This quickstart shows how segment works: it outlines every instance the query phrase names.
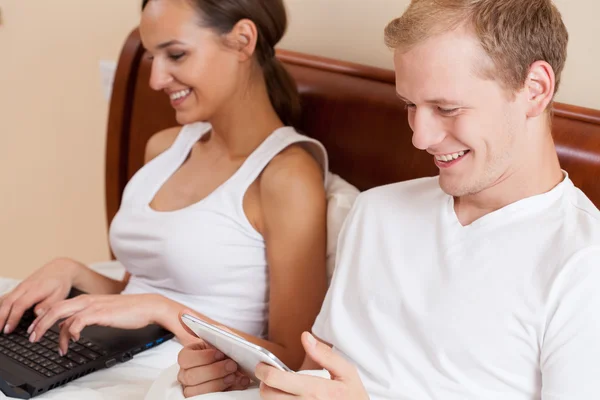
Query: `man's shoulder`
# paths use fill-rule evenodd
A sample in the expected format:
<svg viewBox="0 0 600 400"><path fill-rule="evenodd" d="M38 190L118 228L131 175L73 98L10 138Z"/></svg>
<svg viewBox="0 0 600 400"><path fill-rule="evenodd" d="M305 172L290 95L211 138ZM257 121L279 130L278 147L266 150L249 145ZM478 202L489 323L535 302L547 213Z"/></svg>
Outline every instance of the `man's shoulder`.
<svg viewBox="0 0 600 400"><path fill-rule="evenodd" d="M600 246L600 210L594 204L579 188L573 186L568 197L568 206L566 215L566 219L572 226L576 233L578 243L586 243L593 246Z"/></svg>
<svg viewBox="0 0 600 400"><path fill-rule="evenodd" d="M589 199L585 193L575 186L574 185L569 198L569 202L576 212L578 214L582 217L589 220L591 223L595 223L600 229L600 211L593 202Z"/></svg>

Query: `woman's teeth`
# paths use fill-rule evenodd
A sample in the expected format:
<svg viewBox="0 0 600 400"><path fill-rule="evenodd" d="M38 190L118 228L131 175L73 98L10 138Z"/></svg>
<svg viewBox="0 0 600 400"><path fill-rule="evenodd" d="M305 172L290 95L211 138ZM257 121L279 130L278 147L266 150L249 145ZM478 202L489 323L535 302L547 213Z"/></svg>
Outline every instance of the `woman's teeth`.
<svg viewBox="0 0 600 400"><path fill-rule="evenodd" d="M176 92L175 92L170 95L170 99L173 100L177 100L182 98L185 97L190 94L191 90L192 89L185 89L187 90L183 90Z"/></svg>

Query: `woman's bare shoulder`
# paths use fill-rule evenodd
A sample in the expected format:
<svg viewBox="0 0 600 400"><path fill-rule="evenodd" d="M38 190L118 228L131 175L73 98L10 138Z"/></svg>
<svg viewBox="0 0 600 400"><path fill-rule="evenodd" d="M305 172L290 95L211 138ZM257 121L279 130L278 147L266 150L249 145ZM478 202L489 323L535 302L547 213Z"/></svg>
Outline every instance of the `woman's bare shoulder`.
<svg viewBox="0 0 600 400"><path fill-rule="evenodd" d="M146 145L144 162L147 163L159 155L166 150L172 145L182 128L181 126L176 126L158 132L152 135L148 141Z"/></svg>

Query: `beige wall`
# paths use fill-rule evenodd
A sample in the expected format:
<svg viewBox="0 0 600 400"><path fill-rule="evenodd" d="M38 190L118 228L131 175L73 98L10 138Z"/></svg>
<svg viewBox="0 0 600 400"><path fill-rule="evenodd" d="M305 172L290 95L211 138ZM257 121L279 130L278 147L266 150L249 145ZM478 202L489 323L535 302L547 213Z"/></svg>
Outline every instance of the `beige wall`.
<svg viewBox="0 0 600 400"><path fill-rule="evenodd" d="M68 255L85 262L104 260L108 257L103 193L105 129L107 109L100 84L98 65L101 59L116 59L124 38L138 20L140 0L0 0L4 23L0 28L0 170L0 240L2 251L0 276L22 277L56 255ZM286 0L291 18L290 30L280 47L384 67L391 68L391 55L382 42L382 29L391 18L400 14L408 0ZM600 26L594 18L600 14L600 3L594 0L557 0L571 33L570 56L559 100L589 107L600 108L599 48L592 39L600 37Z"/></svg>
<svg viewBox="0 0 600 400"><path fill-rule="evenodd" d="M107 106L100 84L98 60L117 58L122 42L137 19L139 0L0 0L4 21L0 28L0 132L2 140L0 147L0 237L1 249L0 276L24 276L54 256L69 255L85 262L108 259L103 193L105 129Z"/></svg>

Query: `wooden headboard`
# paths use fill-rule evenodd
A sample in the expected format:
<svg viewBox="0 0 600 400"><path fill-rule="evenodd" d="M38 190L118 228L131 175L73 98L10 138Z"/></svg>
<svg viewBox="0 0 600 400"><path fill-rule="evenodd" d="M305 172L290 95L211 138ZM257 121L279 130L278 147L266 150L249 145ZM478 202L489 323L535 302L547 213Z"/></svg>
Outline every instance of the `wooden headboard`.
<svg viewBox="0 0 600 400"><path fill-rule="evenodd" d="M303 105L302 123L299 128L303 133L322 141L329 154L331 171L338 174L362 190L389 183L438 174L429 154L416 150L411 143L411 131L408 125L406 111L395 95L394 75L391 71L286 51L278 51L278 55L297 82ZM138 31L134 29L125 43L119 60L114 83L109 115L106 160L106 178L107 216L109 223L119 208L122 192L127 182L142 165L146 141L154 132L177 125L166 94L149 89L150 61L145 58ZM600 208L600 111L556 103L554 112L553 131L562 167L569 172L571 179Z"/></svg>

